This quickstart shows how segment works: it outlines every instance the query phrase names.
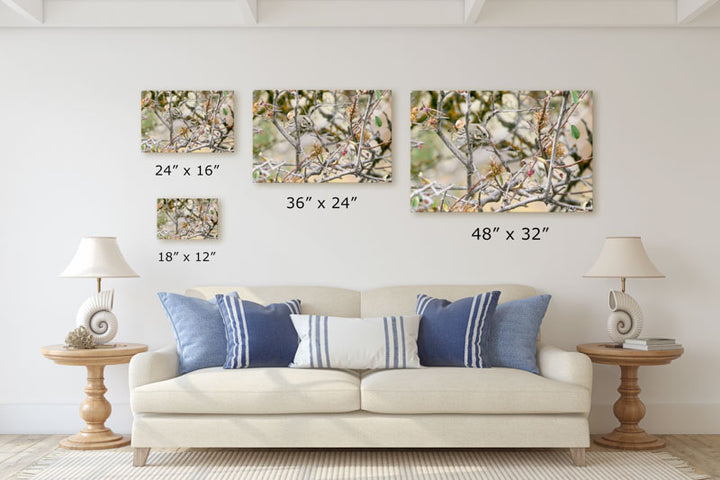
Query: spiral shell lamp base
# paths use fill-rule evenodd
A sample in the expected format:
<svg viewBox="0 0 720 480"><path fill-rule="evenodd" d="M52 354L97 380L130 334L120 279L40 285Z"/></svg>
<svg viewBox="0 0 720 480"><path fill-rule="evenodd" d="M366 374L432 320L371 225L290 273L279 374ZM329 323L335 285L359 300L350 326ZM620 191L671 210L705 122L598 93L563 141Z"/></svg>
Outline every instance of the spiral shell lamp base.
<svg viewBox="0 0 720 480"><path fill-rule="evenodd" d="M95 344L102 344L110 342L116 336L118 324L116 316L112 312L114 294L114 290L109 290L98 293L87 299L81 306L76 317L76 325L86 327L95 338Z"/></svg>
<svg viewBox="0 0 720 480"><path fill-rule="evenodd" d="M621 291L611 290L609 294L609 307L612 313L609 315L607 325L609 337L616 343L623 343L625 339L632 338L637 338L641 333L643 325L643 314L639 305L635 299L629 295Z"/></svg>

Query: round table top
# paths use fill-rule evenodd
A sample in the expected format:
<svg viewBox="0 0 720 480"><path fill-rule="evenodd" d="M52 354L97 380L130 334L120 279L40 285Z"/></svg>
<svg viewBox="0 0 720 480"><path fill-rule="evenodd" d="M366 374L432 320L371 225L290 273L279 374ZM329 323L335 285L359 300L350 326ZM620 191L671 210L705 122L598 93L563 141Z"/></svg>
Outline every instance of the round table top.
<svg viewBox="0 0 720 480"><path fill-rule="evenodd" d="M626 349L622 348L622 346L611 343L589 343L577 345L577 351L588 355L594 363L630 366L647 366L668 364L682 355L684 351L682 347L677 349L665 350L650 350L650 351Z"/></svg>
<svg viewBox="0 0 720 480"><path fill-rule="evenodd" d="M60 344L42 347L41 351L44 356L62 365L109 365L129 363L130 359L137 354L148 350L148 346L144 344L132 343L116 343L107 345L100 345L93 349L78 349L68 348L64 345Z"/></svg>

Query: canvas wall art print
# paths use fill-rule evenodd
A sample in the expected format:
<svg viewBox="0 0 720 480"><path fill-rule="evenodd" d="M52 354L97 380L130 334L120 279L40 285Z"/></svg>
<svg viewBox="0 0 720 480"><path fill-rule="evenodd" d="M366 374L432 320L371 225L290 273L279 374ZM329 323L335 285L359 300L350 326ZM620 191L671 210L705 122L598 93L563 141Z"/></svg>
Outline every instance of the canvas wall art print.
<svg viewBox="0 0 720 480"><path fill-rule="evenodd" d="M504 91L427 90L411 92L411 210L417 212L588 212L593 210L594 193L593 170L593 94L587 90L563 90L541 91L508 90Z"/></svg>
<svg viewBox="0 0 720 480"><path fill-rule="evenodd" d="M234 151L234 92L217 90L192 91L188 90L146 90L141 93L141 148L142 152L167 153L209 153Z"/></svg>
<svg viewBox="0 0 720 480"><path fill-rule="evenodd" d="M157 200L157 238L165 240L195 240L214 239L218 238L219 221L218 198L162 198Z"/></svg>
<svg viewBox="0 0 720 480"><path fill-rule="evenodd" d="M259 183L386 183L392 181L392 151L391 90L256 90L253 95L253 181Z"/></svg>

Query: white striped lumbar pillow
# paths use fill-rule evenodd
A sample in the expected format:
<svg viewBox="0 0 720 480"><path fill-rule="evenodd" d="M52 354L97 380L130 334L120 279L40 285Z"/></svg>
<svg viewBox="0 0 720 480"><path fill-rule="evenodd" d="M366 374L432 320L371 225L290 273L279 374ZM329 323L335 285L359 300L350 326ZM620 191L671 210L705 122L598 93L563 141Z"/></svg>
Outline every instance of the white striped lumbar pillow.
<svg viewBox="0 0 720 480"><path fill-rule="evenodd" d="M353 318L295 314L290 316L299 337L300 342L291 367L300 368L378 369L405 368L419 368L420 364L417 349L417 338L420 319L420 315L365 318Z"/></svg>

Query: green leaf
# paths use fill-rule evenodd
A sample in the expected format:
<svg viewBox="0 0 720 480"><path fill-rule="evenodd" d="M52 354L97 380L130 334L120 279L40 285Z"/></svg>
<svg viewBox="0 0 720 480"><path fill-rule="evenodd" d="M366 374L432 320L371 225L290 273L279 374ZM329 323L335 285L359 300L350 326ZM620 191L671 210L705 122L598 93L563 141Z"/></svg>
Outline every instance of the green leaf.
<svg viewBox="0 0 720 480"><path fill-rule="evenodd" d="M573 90L572 89L571 94L574 104L575 102L576 104L579 100L579 96L577 91Z"/></svg>
<svg viewBox="0 0 720 480"><path fill-rule="evenodd" d="M580 138L580 132L577 126L573 125L571 125L571 131L572 135L576 140Z"/></svg>
<svg viewBox="0 0 720 480"><path fill-rule="evenodd" d="M382 121L380 117L379 116L375 116L375 123L377 127L381 127L382 125Z"/></svg>
<svg viewBox="0 0 720 480"><path fill-rule="evenodd" d="M413 196L411 200L411 204L412 208L417 208L420 202L420 197L418 196Z"/></svg>
<svg viewBox="0 0 720 480"><path fill-rule="evenodd" d="M259 176L259 171L257 170L256 169L253 173L253 179L257 179Z"/></svg>
<svg viewBox="0 0 720 480"><path fill-rule="evenodd" d="M375 93L377 100L380 100L381 96L381 92L378 90L376 90Z"/></svg>
<svg viewBox="0 0 720 480"><path fill-rule="evenodd" d="M227 108L223 107L222 111L223 113L223 115L228 115L228 111Z"/></svg>

